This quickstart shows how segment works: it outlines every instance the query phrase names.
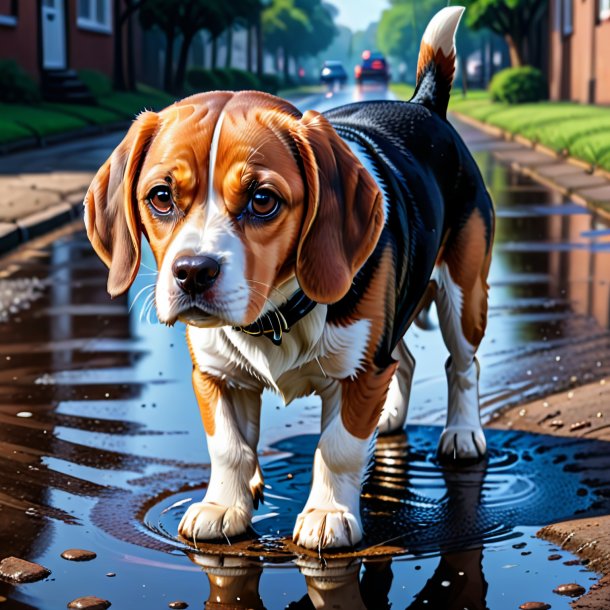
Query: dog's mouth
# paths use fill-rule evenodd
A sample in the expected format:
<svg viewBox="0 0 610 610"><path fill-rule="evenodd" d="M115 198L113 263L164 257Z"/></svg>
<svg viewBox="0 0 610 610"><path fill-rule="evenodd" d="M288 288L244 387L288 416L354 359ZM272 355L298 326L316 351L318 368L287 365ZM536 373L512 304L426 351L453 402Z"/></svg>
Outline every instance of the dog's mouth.
<svg viewBox="0 0 610 610"><path fill-rule="evenodd" d="M227 323L221 321L217 316L196 306L192 306L180 312L177 316L177 320L189 325L206 328L221 326Z"/></svg>

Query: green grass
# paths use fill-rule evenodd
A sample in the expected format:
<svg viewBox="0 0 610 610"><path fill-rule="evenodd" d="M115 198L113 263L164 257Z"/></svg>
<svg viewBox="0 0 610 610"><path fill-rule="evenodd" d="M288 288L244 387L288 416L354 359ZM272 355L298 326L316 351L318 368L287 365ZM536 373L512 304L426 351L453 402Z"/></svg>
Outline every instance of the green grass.
<svg viewBox="0 0 610 610"><path fill-rule="evenodd" d="M34 136L43 137L59 133L72 131L84 127L87 123L82 119L51 108L51 105L43 106L34 105L2 104L0 107L0 115L5 121L13 123L17 127L27 130L29 134Z"/></svg>
<svg viewBox="0 0 610 610"><path fill-rule="evenodd" d="M82 120L91 125L99 125L111 123L119 121L123 119L121 115L115 112L96 106L91 106L72 104L45 103L40 106L43 109L60 112L66 115L75 117Z"/></svg>
<svg viewBox="0 0 610 610"><path fill-rule="evenodd" d="M4 116L0 120L0 144L4 144L32 137L34 135L32 131L22 126L11 120L7 120ZM0 115L3 112L5 105L0 105Z"/></svg>
<svg viewBox="0 0 610 610"><path fill-rule="evenodd" d="M491 102L486 91L469 91L465 98L457 91L453 91L448 110L464 114L487 124L498 127L512 134L518 134L560 153L569 155L606 170L610 172L610 107L606 107L565 102L543 102L513 105ZM391 87L400 98L407 99L411 96L408 91L403 92L400 85Z"/></svg>
<svg viewBox="0 0 610 610"><path fill-rule="evenodd" d="M0 144L7 144L32 137L42 138L61 133L67 133L93 125L106 125L132 119L143 110L148 109L158 110L174 102L174 97L149 87L140 85L137 91L132 93L114 92L99 97L97 106L73 104L45 103L29 105L25 104L0 104Z"/></svg>
<svg viewBox="0 0 610 610"><path fill-rule="evenodd" d="M149 88L141 88L136 92L117 92L98 98L98 103L100 107L113 112L125 119L132 119L144 110L159 110L175 101L174 97Z"/></svg>

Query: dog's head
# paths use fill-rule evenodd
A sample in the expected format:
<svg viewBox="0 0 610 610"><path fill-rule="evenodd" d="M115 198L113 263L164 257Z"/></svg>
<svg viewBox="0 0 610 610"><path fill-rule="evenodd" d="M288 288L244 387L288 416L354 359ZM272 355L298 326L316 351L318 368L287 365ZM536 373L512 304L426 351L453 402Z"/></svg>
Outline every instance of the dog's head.
<svg viewBox="0 0 610 610"><path fill-rule="evenodd" d="M159 320L171 324L178 319L201 326L248 325L260 316L278 287L295 276L306 295L320 303L334 303L347 294L356 272L373 251L383 225L382 198L376 183L322 115L311 111L303 114L283 100L260 92L216 92L192 96L157 113L145 112L138 117L123 140L95 176L85 199L86 230L96 252L109 268L108 291L113 296L124 293L133 282L139 267L141 233L148 238L158 266L156 301Z"/></svg>

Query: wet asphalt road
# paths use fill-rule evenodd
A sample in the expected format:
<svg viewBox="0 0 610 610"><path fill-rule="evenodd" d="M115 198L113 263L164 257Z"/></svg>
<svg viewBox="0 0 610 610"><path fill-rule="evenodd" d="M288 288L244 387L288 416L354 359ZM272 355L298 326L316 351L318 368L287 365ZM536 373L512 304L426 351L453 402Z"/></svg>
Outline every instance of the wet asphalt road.
<svg viewBox="0 0 610 610"><path fill-rule="evenodd" d="M45 582L16 586L0 583L0 595L9 598L10 608L60 608L75 597L93 594L112 600L114 608L165 608L171 600L184 599L194 606L241 596L245 607L257 607L256 586L267 608L312 608L305 591L315 600L319 565L297 568L275 539L288 533L306 493L320 410L314 398L301 399L286 409L272 393L265 396L260 450L267 479L267 503L257 514L255 526L264 539L261 547L245 553L266 558L267 565L231 558L242 566L229 577L217 568L202 575L200 565L219 562L208 554L185 556L184 546L172 538L186 498L199 499L208 473L204 436L190 382L190 363L182 327L164 328L143 307L148 288L154 281L153 258L145 248L141 272L127 298L110 301L105 292L106 272L92 251L79 223L26 245L0 262L0 556L15 555L43 563L54 572ZM531 537L538 527L554 520L609 511L602 494L610 464L604 444L566 441L515 433L491 432L489 464L457 474L438 467L433 457L439 424L443 422L446 393L443 363L447 355L438 331L412 330L407 337L417 363L409 421L409 446L401 436L382 442L364 497L365 522L369 523L369 545L393 544L403 549L402 560L375 562L360 572L357 565L333 567L342 575L337 595L343 607L454 608L503 610L533 599L552 599L553 608L569 608L567 601L550 593L561 582L580 582L587 587L594 575L546 558L552 548ZM495 161L491 151L507 146L463 125L457 125L477 160L496 204L498 223L490 281L490 315L487 335L480 351L483 411L486 418L506 406L607 376L610 368L609 301L610 230L590 212L517 175ZM93 169L121 138L112 133L87 151L86 143L75 143L55 162L64 168ZM330 96L318 95L295 101L300 107L322 110L355 99L352 90ZM74 563L58 558L69 547L89 548L99 555L93 562ZM37 171L35 156L30 168L22 156L18 171ZM380 90L368 90L364 97L380 97ZM578 469L564 467L578 461Z"/></svg>

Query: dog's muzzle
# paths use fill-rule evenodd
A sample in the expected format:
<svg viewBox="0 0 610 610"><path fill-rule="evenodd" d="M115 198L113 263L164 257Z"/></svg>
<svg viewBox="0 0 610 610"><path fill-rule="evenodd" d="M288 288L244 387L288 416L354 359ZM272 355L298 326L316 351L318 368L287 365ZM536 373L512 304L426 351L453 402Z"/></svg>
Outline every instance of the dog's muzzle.
<svg viewBox="0 0 610 610"><path fill-rule="evenodd" d="M219 262L208 256L183 256L176 259L172 266L172 273L178 285L182 291L193 297L209 290L216 280L220 272L220 266Z"/></svg>

